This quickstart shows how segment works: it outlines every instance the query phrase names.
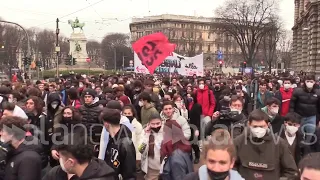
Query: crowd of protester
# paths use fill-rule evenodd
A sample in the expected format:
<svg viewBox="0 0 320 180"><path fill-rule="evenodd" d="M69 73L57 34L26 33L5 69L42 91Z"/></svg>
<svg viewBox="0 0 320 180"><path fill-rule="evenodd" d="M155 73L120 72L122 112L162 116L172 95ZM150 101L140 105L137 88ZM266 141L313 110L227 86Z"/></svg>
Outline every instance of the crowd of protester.
<svg viewBox="0 0 320 180"><path fill-rule="evenodd" d="M259 76L252 80L244 76L234 76L226 77L221 75L200 77L171 76L173 77L131 74L127 75L107 75L91 76L70 74L50 81L43 80L22 82L16 79L12 82L2 82L0 89L0 179L9 180L133 180L137 179L156 180L209 180L270 180L287 179L315 180L320 178L320 129L318 125L320 117L320 95L319 82L312 75L296 77L287 75L277 76L271 75ZM257 82L258 89L256 93L252 82ZM200 168L195 169L193 164L199 164Z"/></svg>

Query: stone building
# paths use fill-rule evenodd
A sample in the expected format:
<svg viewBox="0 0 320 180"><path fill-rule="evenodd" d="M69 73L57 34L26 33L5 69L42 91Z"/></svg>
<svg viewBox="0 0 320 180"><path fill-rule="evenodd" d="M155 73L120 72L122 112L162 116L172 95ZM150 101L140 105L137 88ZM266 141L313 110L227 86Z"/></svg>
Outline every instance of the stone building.
<svg viewBox="0 0 320 180"><path fill-rule="evenodd" d="M219 19L203 17L188 16L178 15L165 14L157 16L149 16L141 18L133 18L130 24L131 40L133 42L143 36L157 32L162 32L166 34L170 42L177 44L175 52L182 55L193 56L197 54L204 53L204 68L212 69L217 67L219 61L218 56L218 52L221 51L223 55L222 58L225 65L230 66L239 67L239 65L242 60L240 48L235 40L222 29L222 25Z"/></svg>
<svg viewBox="0 0 320 180"><path fill-rule="evenodd" d="M294 0L295 5L294 24L293 29L293 42L292 67L296 72L305 71L303 72L314 73L318 76L320 75L320 26L318 25L320 21L320 0Z"/></svg>

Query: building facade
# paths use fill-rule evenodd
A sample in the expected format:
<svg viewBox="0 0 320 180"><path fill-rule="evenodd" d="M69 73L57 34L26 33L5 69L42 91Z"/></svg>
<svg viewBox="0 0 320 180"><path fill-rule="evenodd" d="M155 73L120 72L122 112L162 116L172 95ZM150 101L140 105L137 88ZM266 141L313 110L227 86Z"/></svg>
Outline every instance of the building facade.
<svg viewBox="0 0 320 180"><path fill-rule="evenodd" d="M223 30L221 22L218 19L202 17L163 14L158 16L149 16L141 18L133 18L130 24L131 40L134 42L143 36L158 32L163 32L168 37L169 41L176 44L176 53L187 56L193 56L204 52L204 67L208 69L217 68L219 60L218 56L218 52L222 52L222 59L225 65L231 67L229 66L239 67L239 65L242 60L241 51L236 41Z"/></svg>
<svg viewBox="0 0 320 180"><path fill-rule="evenodd" d="M293 42L292 67L297 72L303 71L304 72L315 74L318 76L320 75L320 24L319 26L320 20L320 0L295 0L294 3L295 3L294 26L292 29L293 31Z"/></svg>

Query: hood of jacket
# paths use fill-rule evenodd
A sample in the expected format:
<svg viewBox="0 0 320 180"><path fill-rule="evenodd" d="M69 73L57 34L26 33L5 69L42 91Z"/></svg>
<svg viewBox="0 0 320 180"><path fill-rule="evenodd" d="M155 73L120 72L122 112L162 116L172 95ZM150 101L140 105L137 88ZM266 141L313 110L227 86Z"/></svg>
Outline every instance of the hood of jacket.
<svg viewBox="0 0 320 180"><path fill-rule="evenodd" d="M48 97L47 98L47 104L49 108L50 106L50 104L54 101L58 101L60 103L61 102L60 95L57 93L50 93Z"/></svg>
<svg viewBox="0 0 320 180"><path fill-rule="evenodd" d="M153 103L149 103L145 106L142 107L146 110L147 110L155 106L154 105Z"/></svg>
<svg viewBox="0 0 320 180"><path fill-rule="evenodd" d="M178 120L179 116L180 118L180 113L179 109L175 108L174 108L173 112L174 110L172 118L167 117L163 112L164 111L161 111L160 116L162 120L166 121L167 120L171 120L169 119L174 120Z"/></svg>
<svg viewBox="0 0 320 180"><path fill-rule="evenodd" d="M87 107L94 107L99 105L98 101L99 103L99 97L95 97L92 103L90 104L88 104L84 103L84 106Z"/></svg>
<svg viewBox="0 0 320 180"><path fill-rule="evenodd" d="M207 167L206 165L202 165L199 169L198 173L199 177L199 180L205 180L209 179L208 176L208 172ZM230 180L244 180L244 178L242 178L242 177L237 171L233 170L229 170L229 175Z"/></svg>
<svg viewBox="0 0 320 180"><path fill-rule="evenodd" d="M115 176L115 171L109 166L105 163L105 161L95 158L91 160L91 161L87 167L84 171L82 175L79 179L82 180L87 180L97 178L101 178L110 177L110 178Z"/></svg>

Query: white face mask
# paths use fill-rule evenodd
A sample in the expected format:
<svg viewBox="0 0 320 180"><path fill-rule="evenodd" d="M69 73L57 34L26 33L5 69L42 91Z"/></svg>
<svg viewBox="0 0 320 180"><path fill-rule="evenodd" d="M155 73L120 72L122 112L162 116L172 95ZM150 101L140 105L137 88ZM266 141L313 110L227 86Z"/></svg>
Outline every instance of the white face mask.
<svg viewBox="0 0 320 180"><path fill-rule="evenodd" d="M82 88L83 86L83 84L81 83L79 83L79 88Z"/></svg>
<svg viewBox="0 0 320 180"><path fill-rule="evenodd" d="M58 103L51 103L51 107L54 109L56 109L58 107Z"/></svg>
<svg viewBox="0 0 320 180"><path fill-rule="evenodd" d="M242 110L239 110L234 108L230 108L230 111L233 112L238 112L238 114L241 114Z"/></svg>
<svg viewBox="0 0 320 180"><path fill-rule="evenodd" d="M291 84L284 84L284 89L288 89L292 87Z"/></svg>
<svg viewBox="0 0 320 180"><path fill-rule="evenodd" d="M306 85L307 88L312 89L314 85L315 84L311 82L307 82Z"/></svg>
<svg viewBox="0 0 320 180"><path fill-rule="evenodd" d="M199 89L204 89L204 84L200 84L199 87Z"/></svg>
<svg viewBox="0 0 320 180"><path fill-rule="evenodd" d="M62 159L63 158L59 158L59 163L61 167L61 169L65 172L67 172L65 166L64 167L64 163Z"/></svg>
<svg viewBox="0 0 320 180"><path fill-rule="evenodd" d="M12 103L13 101L12 97L11 99L10 97L8 100L9 103Z"/></svg>
<svg viewBox="0 0 320 180"><path fill-rule="evenodd" d="M139 101L139 106L142 107L143 106L143 102L141 101Z"/></svg>
<svg viewBox="0 0 320 180"><path fill-rule="evenodd" d="M230 101L231 97L230 99L230 96L224 96L224 100L229 101Z"/></svg>
<svg viewBox="0 0 320 180"><path fill-rule="evenodd" d="M274 115L278 114L279 110L279 107L275 108L271 108L270 112Z"/></svg>
<svg viewBox="0 0 320 180"><path fill-rule="evenodd" d="M287 125L286 128L287 133L289 133L291 135L295 135L298 130L298 127L292 126Z"/></svg>
<svg viewBox="0 0 320 180"><path fill-rule="evenodd" d="M259 127L253 128L254 127L250 127L251 132L253 136L254 137L261 138L265 136L267 132L267 129Z"/></svg>

